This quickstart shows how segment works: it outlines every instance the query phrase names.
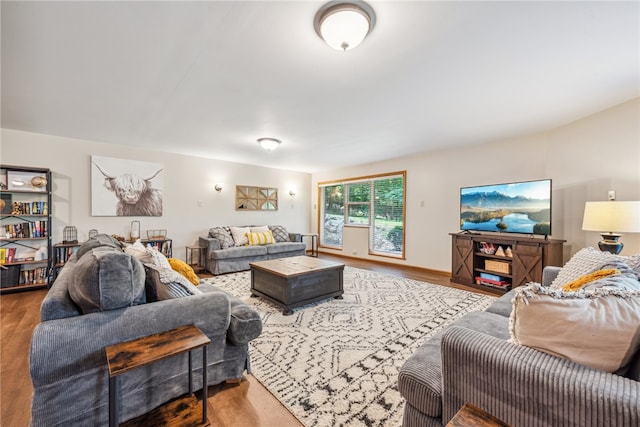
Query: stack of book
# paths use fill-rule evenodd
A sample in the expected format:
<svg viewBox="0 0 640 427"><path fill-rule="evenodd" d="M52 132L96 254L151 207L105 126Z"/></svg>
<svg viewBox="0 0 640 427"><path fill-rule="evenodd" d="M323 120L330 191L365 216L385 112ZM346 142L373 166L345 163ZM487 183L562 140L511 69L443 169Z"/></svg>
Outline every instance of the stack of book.
<svg viewBox="0 0 640 427"><path fill-rule="evenodd" d="M476 284L486 286L492 287L500 289L507 290L511 289L511 284L503 278L497 275L490 274L486 273L480 273L480 276L476 276Z"/></svg>

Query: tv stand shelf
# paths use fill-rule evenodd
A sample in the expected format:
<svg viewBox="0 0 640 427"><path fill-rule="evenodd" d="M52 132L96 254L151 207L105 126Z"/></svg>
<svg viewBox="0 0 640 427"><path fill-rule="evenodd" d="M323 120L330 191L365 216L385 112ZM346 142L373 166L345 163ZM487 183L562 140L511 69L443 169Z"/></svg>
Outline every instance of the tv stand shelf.
<svg viewBox="0 0 640 427"><path fill-rule="evenodd" d="M541 282L543 268L549 265L561 266L563 259L563 240L499 234L484 234L450 233L452 237L452 274L451 281L460 284L498 294L502 294L512 288L520 286L530 282ZM492 246L496 249L502 246L503 252L510 248L511 256L486 253L482 251L483 246ZM480 284L480 280L486 284ZM482 274L483 278L479 280Z"/></svg>

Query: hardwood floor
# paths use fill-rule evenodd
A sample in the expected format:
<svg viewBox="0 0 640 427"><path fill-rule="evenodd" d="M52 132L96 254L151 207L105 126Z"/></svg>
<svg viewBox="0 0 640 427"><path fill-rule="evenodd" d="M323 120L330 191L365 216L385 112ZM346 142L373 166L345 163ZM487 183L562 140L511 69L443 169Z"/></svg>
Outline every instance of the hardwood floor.
<svg viewBox="0 0 640 427"><path fill-rule="evenodd" d="M45 290L0 295L0 426L25 427L29 425L32 388L30 379L28 357L32 331L39 322L39 310L41 302L46 294ZM242 382L234 384L224 384L208 387L208 416L211 427L243 427L247 426L260 427L301 426L297 419L251 375L245 375ZM320 258L342 262L346 265L457 288L472 290L449 282L449 276L443 273L416 268L410 268L352 258L334 256L320 253Z"/></svg>

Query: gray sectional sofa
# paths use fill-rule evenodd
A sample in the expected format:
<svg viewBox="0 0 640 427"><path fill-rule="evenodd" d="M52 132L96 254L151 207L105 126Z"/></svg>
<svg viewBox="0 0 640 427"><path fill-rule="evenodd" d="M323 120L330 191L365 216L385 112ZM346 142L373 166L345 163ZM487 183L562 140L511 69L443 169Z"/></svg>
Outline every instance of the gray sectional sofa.
<svg viewBox="0 0 640 427"><path fill-rule="evenodd" d="M194 286L182 287L177 279L170 284L182 288L186 296L182 297L160 282L153 265L144 264L134 256L121 250L118 242L106 235L100 235L86 243L67 261L41 305L41 323L34 329L29 357L33 392L31 425L44 427L81 425L94 426L108 425L108 371L105 350L106 346L169 330L185 325L194 324L212 340L208 348L208 384L212 385L232 379L240 379L250 366L248 343L262 332L262 323L257 312L241 301L219 290L203 293ZM188 355L182 354L132 371L120 376L121 402L120 421L130 420L188 391ZM194 357L194 390L202 388L202 357ZM158 300L163 293L167 299ZM167 288L162 291L153 287Z"/></svg>
<svg viewBox="0 0 640 427"><path fill-rule="evenodd" d="M253 245L243 244L237 245L230 231L231 227L215 227L210 229L208 235L199 239L199 245L205 249L205 268L214 275L249 270L251 262L287 257L305 255L306 251L306 244L302 242L302 236L298 233L288 233L284 227L271 225L267 227L272 233L274 239L273 243ZM239 228L257 229L263 227L243 226Z"/></svg>
<svg viewBox="0 0 640 427"><path fill-rule="evenodd" d="M640 426L640 350L633 357L624 376L594 369L561 357L510 342L510 317L515 289L498 299L486 311L469 313L426 342L405 363L399 372L398 389L406 401L402 427L445 426L465 403L472 403L513 426L594 426ZM549 286L561 269L557 267L545 267L543 274L543 285ZM540 318L538 322L545 322L546 318Z"/></svg>

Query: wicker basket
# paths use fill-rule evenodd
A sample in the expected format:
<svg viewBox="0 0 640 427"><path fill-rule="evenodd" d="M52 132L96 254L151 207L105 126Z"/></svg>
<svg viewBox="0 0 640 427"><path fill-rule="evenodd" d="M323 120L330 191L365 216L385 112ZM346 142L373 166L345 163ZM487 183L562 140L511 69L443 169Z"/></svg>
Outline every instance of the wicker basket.
<svg viewBox="0 0 640 427"><path fill-rule="evenodd" d="M165 229L162 229L158 230L147 230L147 238L150 239L164 239L166 238L167 230Z"/></svg>
<svg viewBox="0 0 640 427"><path fill-rule="evenodd" d="M488 270L498 272L505 274L511 274L511 264L508 262L499 261L491 260L485 260L485 269Z"/></svg>

